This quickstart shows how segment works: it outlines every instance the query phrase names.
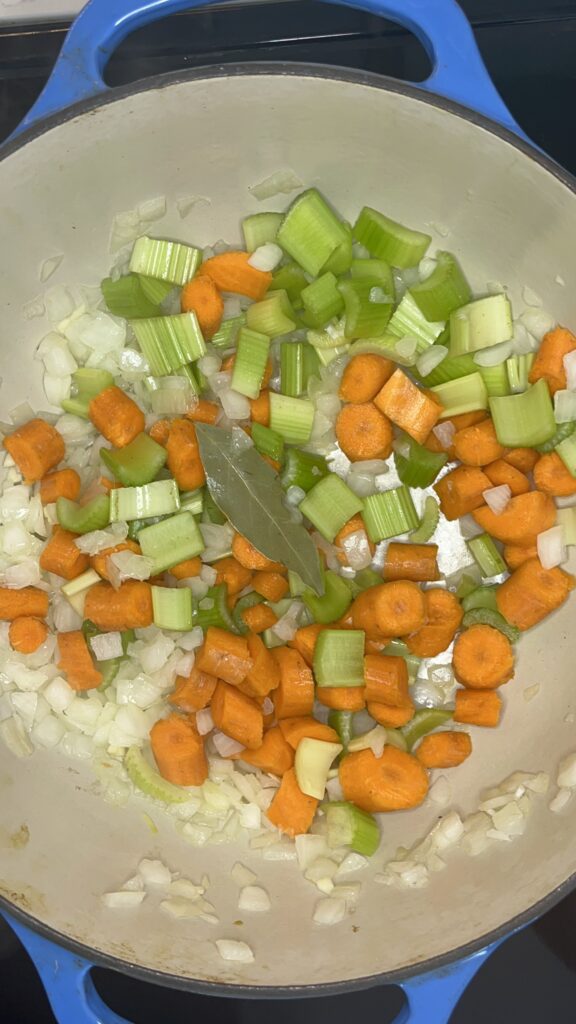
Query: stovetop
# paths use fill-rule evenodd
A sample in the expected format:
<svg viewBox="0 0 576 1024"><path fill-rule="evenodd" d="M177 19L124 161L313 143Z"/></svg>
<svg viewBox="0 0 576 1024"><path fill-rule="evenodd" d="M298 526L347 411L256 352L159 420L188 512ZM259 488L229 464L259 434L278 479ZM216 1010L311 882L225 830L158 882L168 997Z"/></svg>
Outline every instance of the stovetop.
<svg viewBox="0 0 576 1024"><path fill-rule="evenodd" d="M109 85L121 84L164 71L251 60L294 60L354 67L416 81L427 77L428 61L418 42L407 32L371 15L306 0L270 3L236 1L170 18L133 34L115 54L106 73ZM576 94L576 0L460 0L473 24L486 64L511 111L530 137L576 175L576 133L573 129ZM479 972L453 1015L452 1024L542 1024L543 1020L576 1021L576 895L567 899L532 927L506 941ZM277 1024L315 1024L320 1011L334 1024L343 1024L352 1016L388 1023L403 1004L399 989L383 988L318 1000L280 1001L274 1003L218 999L167 991L106 971L97 970L93 976L99 991L111 1007L135 1024L178 1024L194 1016L205 1024L268 1024L271 1009ZM0 0L0 139L5 138L19 122L47 79L69 22L80 7L82 0ZM42 988L26 954L0 919L0 1024L55 1024Z"/></svg>

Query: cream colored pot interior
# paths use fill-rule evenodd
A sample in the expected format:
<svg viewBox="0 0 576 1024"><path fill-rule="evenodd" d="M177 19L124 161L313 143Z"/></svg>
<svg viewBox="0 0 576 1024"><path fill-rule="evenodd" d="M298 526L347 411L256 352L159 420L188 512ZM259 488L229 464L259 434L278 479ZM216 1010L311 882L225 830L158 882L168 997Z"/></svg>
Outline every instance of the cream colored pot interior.
<svg viewBox="0 0 576 1024"><path fill-rule="evenodd" d="M239 241L239 215L282 206L284 196L258 205L247 188L279 168L292 168L306 184L320 187L344 215L352 219L362 204L370 204L415 227L429 226L437 246L457 252L479 292L494 278L508 285L514 301L525 284L538 292L560 321L576 325L573 280L576 198L565 184L514 146L456 114L372 84L297 75L252 72L246 75L187 81L121 98L46 132L0 162L0 212L1 404L5 413L22 399L45 409L32 352L45 329L41 321L24 321L20 308L42 290L37 273L44 258L64 252L65 259L53 282L97 283L109 267L108 239L113 215L157 194L167 194L171 213L155 230L202 246L220 238ZM530 908L569 878L576 862L575 804L561 815L552 815L541 797L523 839L471 860L456 852L426 890L401 892L371 881L399 844L408 845L431 827L438 812L430 802L418 811L393 815L383 821L384 849L374 859L357 912L332 930L311 924L317 893L293 864L267 863L244 847L195 849L185 845L159 811L150 812L159 831L152 835L143 815L151 808L142 800L120 810L102 802L88 767L47 753L19 762L0 748L0 894L57 932L122 962L202 981L265 986L333 983L411 968L472 942ZM465 813L475 808L481 788L498 782L514 769L555 771L559 757L576 747L575 727L564 720L575 707L573 603L522 640L516 679L506 687L504 723L495 731L475 729L473 758L451 775L455 807ZM208 872L220 925L170 921L148 899L136 913L104 910L99 897L131 875L140 857L160 855L173 868L195 879ZM237 891L228 874L237 859L252 867L272 894L273 912L238 921ZM257 954L254 965L236 966L221 962L212 941L216 937L245 938ZM173 201L185 193L211 198L182 222ZM539 682L538 698L528 703L523 690Z"/></svg>

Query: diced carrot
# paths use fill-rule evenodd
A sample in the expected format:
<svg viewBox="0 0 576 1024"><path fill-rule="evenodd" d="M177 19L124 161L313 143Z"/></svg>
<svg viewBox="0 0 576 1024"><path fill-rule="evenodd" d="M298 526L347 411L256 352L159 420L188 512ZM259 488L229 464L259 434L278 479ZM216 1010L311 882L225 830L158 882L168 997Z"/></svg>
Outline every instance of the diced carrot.
<svg viewBox="0 0 576 1024"><path fill-rule="evenodd" d="M520 471L526 474L532 471L539 457L538 452L530 448L517 448L513 449L509 449L505 455L504 460Z"/></svg>
<svg viewBox="0 0 576 1024"><path fill-rule="evenodd" d="M552 497L539 491L532 491L512 498L502 513L496 514L487 506L476 509L473 513L474 518L481 527L494 538L506 544L512 544L526 547L535 544L538 534L552 527L556 520L556 507Z"/></svg>
<svg viewBox="0 0 576 1024"><path fill-rule="evenodd" d="M130 551L136 554L141 554L140 546L134 541L128 539L114 546L105 549L97 554L90 557L90 566L105 580L110 581L108 558L113 554L123 551Z"/></svg>
<svg viewBox="0 0 576 1024"><path fill-rule="evenodd" d="M51 537L47 542L39 558L39 563L42 570L62 577L67 580L73 579L89 568L90 560L89 556L80 551L75 543L76 535L55 525Z"/></svg>
<svg viewBox="0 0 576 1024"><path fill-rule="evenodd" d="M492 419L488 418L478 424L470 426L457 432L453 439L453 444L455 456L462 463L469 466L484 466L501 458L505 453L505 449L498 441Z"/></svg>
<svg viewBox="0 0 576 1024"><path fill-rule="evenodd" d="M576 494L576 478L571 474L558 454L554 451L542 455L534 467L534 482L537 489L549 495L556 497L566 497Z"/></svg>
<svg viewBox="0 0 576 1024"><path fill-rule="evenodd" d="M203 262L197 273L198 278L207 274L221 291L241 294L256 301L263 299L272 281L272 273L260 271L249 265L250 254L242 251L229 251L213 257Z"/></svg>
<svg viewBox="0 0 576 1024"><path fill-rule="evenodd" d="M99 628L105 631L120 631L150 626L153 621L152 597L150 584L145 581L127 580L116 590L107 581L93 585L86 593L84 613L86 618L90 620Z"/></svg>
<svg viewBox="0 0 576 1024"><path fill-rule="evenodd" d="M467 732L445 731L431 734L424 737L418 745L415 755L422 765L428 769L444 769L458 766L472 754L472 742Z"/></svg>
<svg viewBox="0 0 576 1024"><path fill-rule="evenodd" d="M170 420L166 419L159 419L150 427L149 434L150 437L159 444L166 448L170 432Z"/></svg>
<svg viewBox="0 0 576 1024"><path fill-rule="evenodd" d="M381 356L366 353L353 356L345 368L340 385L339 396L344 402L357 403L370 402L381 389L393 373L396 365L391 361Z"/></svg>
<svg viewBox="0 0 576 1024"><path fill-rule="evenodd" d="M365 682L364 693L367 702L376 702L399 707L406 705L410 701L407 664L404 658L396 656L390 656L378 654L370 654L364 656L364 678Z"/></svg>
<svg viewBox="0 0 576 1024"><path fill-rule="evenodd" d="M216 403L203 399L197 399L191 407L186 411L186 417L192 421L210 424L215 424L222 408Z"/></svg>
<svg viewBox="0 0 576 1024"><path fill-rule="evenodd" d="M425 622L425 603L423 594L415 583L408 581L396 581L370 587L356 597L349 609L351 617L352 629L363 629L370 638L405 636L418 630Z"/></svg>
<svg viewBox="0 0 576 1024"><path fill-rule="evenodd" d="M426 622L418 631L407 637L405 642L412 653L420 657L433 657L439 654L450 646L463 618L463 611L459 602L455 595L448 591L440 588L431 588L424 593Z"/></svg>
<svg viewBox="0 0 576 1024"><path fill-rule="evenodd" d="M200 575L203 565L201 558L199 556L182 561L167 571L178 580L193 578Z"/></svg>
<svg viewBox="0 0 576 1024"><path fill-rule="evenodd" d="M81 485L81 481L78 473L73 469L68 468L56 471L48 474L41 479L39 491L41 502L44 505L56 502L59 497L63 497L76 501L80 493Z"/></svg>
<svg viewBox="0 0 576 1024"><path fill-rule="evenodd" d="M243 636L237 636L217 627L209 627L205 635L204 643L196 655L195 664L201 670L233 685L244 681L252 667L252 662L247 641Z"/></svg>
<svg viewBox="0 0 576 1024"><path fill-rule="evenodd" d="M384 415L418 442L423 443L442 414L442 407L431 397L415 385L401 369L397 369L374 399L374 403Z"/></svg>
<svg viewBox="0 0 576 1024"><path fill-rule="evenodd" d="M177 676L175 683L175 688L168 697L168 702L183 712L192 713L208 706L212 698L218 679L198 669L197 664L193 666L187 677Z"/></svg>
<svg viewBox="0 0 576 1024"><path fill-rule="evenodd" d="M99 432L116 447L124 447L136 438L145 428L145 416L138 406L126 393L114 385L105 389L93 398L89 405L89 415L90 419Z"/></svg>
<svg viewBox="0 0 576 1024"><path fill-rule="evenodd" d="M454 722L493 728L499 724L502 705L501 699L496 690L477 690L461 688L456 691L455 698Z"/></svg>
<svg viewBox="0 0 576 1024"><path fill-rule="evenodd" d="M262 744L258 749L254 750L245 749L241 755L241 759L247 763L265 772L279 776L282 776L292 768L294 763L294 751L290 745L285 739L279 727L275 726L264 733Z"/></svg>
<svg viewBox="0 0 576 1024"><path fill-rule="evenodd" d="M194 490L204 485L206 479L200 456L195 427L191 421L184 418L176 418L172 422L166 447L167 453L167 466L177 482L179 489L185 491Z"/></svg>
<svg viewBox="0 0 576 1024"><path fill-rule="evenodd" d="M566 374L563 362L564 356L576 350L576 337L567 329L559 326L547 333L543 338L529 373L529 382L534 383L543 377L547 381L551 394L566 387Z"/></svg>
<svg viewBox="0 0 576 1024"><path fill-rule="evenodd" d="M268 821L282 832L292 836L306 833L312 824L318 804L318 800L303 793L298 785L294 768L290 768L283 776L281 784L274 797L267 812Z"/></svg>
<svg viewBox="0 0 576 1024"><path fill-rule="evenodd" d="M268 558L260 552L244 537L238 533L235 533L232 545L232 553L241 565L248 569L255 570L265 570L277 572L285 572L287 568L281 563L275 562Z"/></svg>
<svg viewBox="0 0 576 1024"><path fill-rule="evenodd" d="M273 650L273 655L277 663L280 674L279 684L273 696L277 720L302 716L307 716L312 714L314 700L314 679L310 669L298 651L287 647L278 647Z"/></svg>
<svg viewBox="0 0 576 1024"><path fill-rule="evenodd" d="M278 621L278 617L273 610L267 605L263 603L259 603L243 610L241 616L244 622L252 632L257 634L261 633L275 625Z"/></svg>
<svg viewBox="0 0 576 1024"><path fill-rule="evenodd" d="M301 739L306 738L310 738L328 742L339 743L339 737L337 732L329 726L320 722L312 716L303 716L299 717L289 718L284 719L279 722L279 727L284 737L293 749L296 750Z"/></svg>
<svg viewBox="0 0 576 1024"><path fill-rule="evenodd" d="M337 558L342 565L349 565L348 557L342 543L353 534L363 532L367 544L372 555L375 553L375 546L368 538L364 521L360 513L350 519L341 529L337 534L334 540Z"/></svg>
<svg viewBox="0 0 576 1024"><path fill-rule="evenodd" d="M206 340L210 340L219 327L222 320L224 305L222 297L211 276L194 276L183 288L180 297L182 313L193 311L196 315L199 327Z"/></svg>
<svg viewBox="0 0 576 1024"><path fill-rule="evenodd" d="M308 666L312 667L316 643L319 635L325 627L322 624L314 623L307 626L301 627L297 630L292 639L288 645L298 651Z"/></svg>
<svg viewBox="0 0 576 1024"><path fill-rule="evenodd" d="M514 654L512 646L507 637L497 629L485 624L475 624L461 633L455 641L453 653L453 665L456 678L463 685L472 689L494 689L512 679L514 674Z"/></svg>
<svg viewBox="0 0 576 1024"><path fill-rule="evenodd" d="M484 504L483 492L492 486L490 479L480 468L465 466L459 466L440 479L433 487L436 492L440 501L441 510L447 520L456 520L480 507Z"/></svg>
<svg viewBox="0 0 576 1024"><path fill-rule="evenodd" d="M398 706L388 705L372 701L367 702L367 710L371 717L377 722L387 728L399 728L405 725L414 717L415 711L414 704L410 701L402 706Z"/></svg>
<svg viewBox="0 0 576 1024"><path fill-rule="evenodd" d="M9 629L9 641L12 648L16 651L23 654L30 654L37 650L46 641L48 634L48 628L45 622L40 619L30 616L21 616L11 621Z"/></svg>
<svg viewBox="0 0 576 1024"><path fill-rule="evenodd" d="M371 401L361 404L345 404L337 417L335 427L336 437L341 449L351 461L389 458L392 450L393 433L390 421Z"/></svg>
<svg viewBox="0 0 576 1024"><path fill-rule="evenodd" d="M345 799L351 801L363 810L372 813L393 811L407 809L420 805L426 797L428 790L428 774L416 757L388 744L379 758L369 749L347 754L342 758L339 768L339 776Z"/></svg>
<svg viewBox="0 0 576 1024"><path fill-rule="evenodd" d="M496 595L498 609L508 622L522 630L531 628L564 603L575 584L574 577L560 568L544 569L537 557L522 563L497 590Z"/></svg>
<svg viewBox="0 0 576 1024"><path fill-rule="evenodd" d="M280 682L280 671L277 661L272 652L266 647L261 638L258 634L249 633L246 638L250 657L252 664L244 681L244 685L248 686L254 695L262 698L266 696L278 687Z"/></svg>
<svg viewBox="0 0 576 1024"><path fill-rule="evenodd" d="M60 656L58 666L64 673L71 688L77 691L84 691L99 687L103 680L102 673L96 669L95 665L82 630L75 630L58 634L58 645Z"/></svg>
<svg viewBox="0 0 576 1024"><path fill-rule="evenodd" d="M355 686L357 687L317 687L316 698L320 704L331 709L352 712L363 710L366 705L363 687Z"/></svg>
<svg viewBox="0 0 576 1024"><path fill-rule="evenodd" d="M531 559L537 558L537 549L536 545L525 547L513 545L505 545L503 551L503 556L510 570L514 570L527 561Z"/></svg>
<svg viewBox="0 0 576 1024"><path fill-rule="evenodd" d="M156 722L150 731L150 740L153 755L159 771L163 778L175 785L200 787L208 777L208 764L205 752L203 738L199 735L194 718L184 717L172 712L168 717Z"/></svg>
<svg viewBox="0 0 576 1024"><path fill-rule="evenodd" d="M14 460L26 482L33 483L40 480L65 457L65 445L62 436L52 425L39 418L35 418L22 425L4 438L3 445L6 450Z"/></svg>
<svg viewBox="0 0 576 1024"><path fill-rule="evenodd" d="M45 618L48 614L49 604L48 594L44 591L32 586L16 589L9 588L0 586L0 620L7 621L13 621L21 617Z"/></svg>
<svg viewBox="0 0 576 1024"><path fill-rule="evenodd" d="M287 579L279 573L264 570L255 572L252 582L252 586L255 591L267 600L273 603L280 601L285 597L289 589L289 585Z"/></svg>
<svg viewBox="0 0 576 1024"><path fill-rule="evenodd" d="M513 496L528 492L531 486L527 476L504 459L498 459L484 467L484 471L490 480L493 486L508 485Z"/></svg>
<svg viewBox="0 0 576 1024"><path fill-rule="evenodd" d="M250 400L250 406L251 412L250 417L253 423L258 423L264 426L269 426L270 420L270 392L267 390L262 390L258 398Z"/></svg>
<svg viewBox="0 0 576 1024"><path fill-rule="evenodd" d="M213 563L213 568L217 571L216 584L226 583L229 595L236 595L252 582L252 572L246 568L232 556L226 556Z"/></svg>
<svg viewBox="0 0 576 1024"><path fill-rule="evenodd" d="M477 411L444 418L441 423L451 424L454 428L455 433L465 429L486 419L488 414L484 411ZM446 452L450 459L455 459L453 440L447 449L433 431L428 436L423 444L430 450L436 452Z"/></svg>
<svg viewBox="0 0 576 1024"><path fill-rule="evenodd" d="M255 701L241 692L235 687L219 680L211 700L210 708L215 726L227 735L249 749L257 749L262 746L263 736L263 717L261 709Z"/></svg>
<svg viewBox="0 0 576 1024"><path fill-rule="evenodd" d="M391 542L388 546L386 553L383 571L383 575L386 581L407 580L414 582L426 582L439 580L439 573L437 563L438 546L434 544L418 544Z"/></svg>

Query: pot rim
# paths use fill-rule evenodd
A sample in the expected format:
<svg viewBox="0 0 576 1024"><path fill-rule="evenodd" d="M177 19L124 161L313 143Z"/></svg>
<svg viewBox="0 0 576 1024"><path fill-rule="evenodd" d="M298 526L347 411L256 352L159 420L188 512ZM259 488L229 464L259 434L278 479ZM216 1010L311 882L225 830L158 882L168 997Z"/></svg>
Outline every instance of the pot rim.
<svg viewBox="0 0 576 1024"><path fill-rule="evenodd" d="M576 178L545 153L504 126L454 101L427 91L416 85L371 72L322 64L299 62L241 62L229 64L211 65L161 74L111 89L90 99L80 101L34 124L0 147L0 161L5 160L28 143L64 123L125 98L191 81L247 76L271 76L319 78L363 85L412 98L445 111L488 131L511 145L538 164L576 195ZM243 985L193 979L142 966L92 948L54 929L0 895L0 908L36 933L90 962L94 966L127 974L145 982L199 994L230 998L259 999L313 998L363 990L381 985L401 985L414 977L448 969L459 961L503 940L551 909L576 887L576 872L540 900L502 925L450 951L400 969L343 981L300 986Z"/></svg>

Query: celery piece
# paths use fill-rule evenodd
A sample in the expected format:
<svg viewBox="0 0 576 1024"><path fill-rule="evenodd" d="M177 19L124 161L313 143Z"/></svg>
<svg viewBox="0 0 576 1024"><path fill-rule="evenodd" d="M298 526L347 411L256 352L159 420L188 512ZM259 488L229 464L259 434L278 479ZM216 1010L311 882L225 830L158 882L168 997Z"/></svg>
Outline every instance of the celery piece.
<svg viewBox="0 0 576 1024"><path fill-rule="evenodd" d="M204 550L204 542L196 521L190 512L181 512L149 526L143 527L138 534L138 539L143 555L152 561L152 576L160 573L181 562L197 556Z"/></svg>
<svg viewBox="0 0 576 1024"><path fill-rule="evenodd" d="M338 287L337 279L333 273L328 272L321 275L303 289L300 296L304 309L306 324L314 329L320 327L341 314L344 308L344 301Z"/></svg>
<svg viewBox="0 0 576 1024"><path fill-rule="evenodd" d="M450 382L469 375L478 372L478 367L475 363L472 355L465 355L454 358L447 357L430 373L421 379L427 387L432 387ZM440 343L440 335L437 342Z"/></svg>
<svg viewBox="0 0 576 1024"><path fill-rule="evenodd" d="M89 420L89 409L90 401L104 390L114 385L114 377L109 371L92 368L81 367L72 373L72 395L69 399L65 399L61 402L61 406L64 411L84 419Z"/></svg>
<svg viewBox="0 0 576 1024"><path fill-rule="evenodd" d="M144 380L150 392L150 399L153 412L158 415L182 415L186 413L192 404L194 396L198 394L199 390L196 380L192 381L187 372L185 376L179 370L175 375L163 377L149 377Z"/></svg>
<svg viewBox="0 0 576 1024"><path fill-rule="evenodd" d="M163 281L159 279L140 274L137 274L144 296L155 306L160 306L174 288L174 285L170 282Z"/></svg>
<svg viewBox="0 0 576 1024"><path fill-rule="evenodd" d="M280 461L284 453L284 440L280 435L269 428L258 423L252 423L252 439L256 448L261 454L266 455L276 461Z"/></svg>
<svg viewBox="0 0 576 1024"><path fill-rule="evenodd" d="M425 735L429 733L452 720L454 712L438 708L426 708L416 711L412 719L406 725L401 728L401 732L404 737L409 751L411 751L415 744Z"/></svg>
<svg viewBox="0 0 576 1024"><path fill-rule="evenodd" d="M346 237L343 240L335 249L325 264L322 268L322 273L329 272L339 277L349 271L353 257L353 243L352 228L346 223L342 223L346 233Z"/></svg>
<svg viewBox="0 0 576 1024"><path fill-rule="evenodd" d="M301 293L308 284L308 280L303 270L294 263L287 263L274 272L269 290L270 292L281 289L285 290L293 306L301 309Z"/></svg>
<svg viewBox="0 0 576 1024"><path fill-rule="evenodd" d="M435 386L431 389L444 408L441 418L458 415L467 412L487 409L489 400L487 390L481 375L478 371L451 381ZM495 401L506 401L509 399L495 399Z"/></svg>
<svg viewBox="0 0 576 1024"><path fill-rule="evenodd" d="M576 545L576 507L567 507L569 508L558 509L557 516L557 525L562 526L564 531L564 540L566 545L571 546Z"/></svg>
<svg viewBox="0 0 576 1024"><path fill-rule="evenodd" d="M236 634L241 633L230 612L228 605L228 591L226 583L222 583L210 588L205 596L196 604L193 614L193 625L206 630L210 627L217 627Z"/></svg>
<svg viewBox="0 0 576 1024"><path fill-rule="evenodd" d="M137 239L133 248L129 267L130 271L177 285L182 286L193 277L201 262L202 255L200 250L177 242L154 239L144 235Z"/></svg>
<svg viewBox="0 0 576 1024"><path fill-rule="evenodd" d="M576 477L576 434L573 433L563 440L556 446L555 450L560 457L566 468L572 476Z"/></svg>
<svg viewBox="0 0 576 1024"><path fill-rule="evenodd" d="M421 663L420 658L413 654L405 643L400 640L391 640L383 650L383 654L387 656L401 657L405 660L410 680L414 680L418 673Z"/></svg>
<svg viewBox="0 0 576 1024"><path fill-rule="evenodd" d="M517 394L526 391L529 386L529 375L534 359L534 353L527 353L525 354L512 356L506 360L506 367L509 389L509 393Z"/></svg>
<svg viewBox="0 0 576 1024"><path fill-rule="evenodd" d="M353 280L355 279L370 283L373 286L381 288L383 293L393 302L396 294L392 269L386 261L379 259L369 259L353 259L350 269L350 273Z"/></svg>
<svg viewBox="0 0 576 1024"><path fill-rule="evenodd" d="M313 346L307 342L303 344L303 355L302 362L303 366L302 375L302 384L303 390L305 393L309 382L312 377L319 377L320 361L317 353Z"/></svg>
<svg viewBox="0 0 576 1024"><path fill-rule="evenodd" d="M386 731L386 740L387 744L405 752L407 752L407 744L400 728L392 729L388 728Z"/></svg>
<svg viewBox="0 0 576 1024"><path fill-rule="evenodd" d="M276 241L277 233L279 227L283 219L284 214L275 212L262 212L246 217L242 222L242 228L246 250L251 253L255 251L259 246Z"/></svg>
<svg viewBox="0 0 576 1024"><path fill-rule="evenodd" d="M316 189L310 189L296 198L285 215L277 233L277 241L284 251L308 273L315 276L319 273L337 248L347 241L346 227L338 218L326 201Z"/></svg>
<svg viewBox="0 0 576 1024"><path fill-rule="evenodd" d="M560 443L573 434L576 429L576 421L558 424L554 435L547 441L539 445L535 446L537 452L544 454L553 451Z"/></svg>
<svg viewBox="0 0 576 1024"><path fill-rule="evenodd" d="M137 486L146 484L153 481L165 464L167 456L166 449L160 445L143 432L127 445L120 449L100 449L100 456L105 465L112 473L114 478L126 486Z"/></svg>
<svg viewBox="0 0 576 1024"><path fill-rule="evenodd" d="M371 256L385 260L393 266L404 268L415 266L424 256L431 241L431 236L408 228L396 222L370 207L364 207L361 212L353 229L354 238L368 249Z"/></svg>
<svg viewBox="0 0 576 1024"><path fill-rule="evenodd" d="M433 496L427 496L425 502L424 507L423 516L417 529L410 535L410 543L425 543L431 539L438 525L440 514L439 504Z"/></svg>
<svg viewBox="0 0 576 1024"><path fill-rule="evenodd" d="M326 624L334 622L344 615L352 601L352 595L343 578L330 570L324 573L324 593L322 597L318 597L311 589L306 589L301 595L304 603L317 623Z"/></svg>
<svg viewBox="0 0 576 1024"><path fill-rule="evenodd" d="M93 569L89 569L72 579L62 584L61 589L62 593L69 599L85 591L95 584L101 582L101 578L97 572Z"/></svg>
<svg viewBox="0 0 576 1024"><path fill-rule="evenodd" d="M255 591L251 591L238 599L232 612L232 616L237 632L243 635L247 634L249 630L243 618L243 612L248 609L264 602L264 598Z"/></svg>
<svg viewBox="0 0 576 1024"><path fill-rule="evenodd" d="M387 331L399 338L409 336L417 339L418 344L417 351L421 353L438 339L445 326L444 321L438 322L430 322L424 315L409 291L403 297L388 324Z"/></svg>
<svg viewBox="0 0 576 1024"><path fill-rule="evenodd" d="M56 512L59 525L64 529L76 534L83 534L94 531L104 529L110 521L110 500L108 495L100 495L82 506L76 502L64 497L58 497L56 504Z"/></svg>
<svg viewBox="0 0 576 1024"><path fill-rule="evenodd" d="M375 817L350 802L331 801L323 805L327 827L327 841L330 848L348 847L357 853L367 857L371 856L377 851L380 841L380 833L378 824Z"/></svg>
<svg viewBox="0 0 576 1024"><path fill-rule="evenodd" d="M142 486L115 488L110 493L110 522L126 521L170 514L177 511L180 507L178 487L175 481L170 479L151 482Z"/></svg>
<svg viewBox="0 0 576 1024"><path fill-rule="evenodd" d="M342 744L315 739L308 737L303 737L300 741L296 750L294 765L297 783L301 792L318 800L323 799L330 768L334 760L342 751Z"/></svg>
<svg viewBox="0 0 576 1024"><path fill-rule="evenodd" d="M409 489L403 486L369 496L365 499L363 516L369 538L372 542L376 542L407 533L417 528L419 524L418 517Z"/></svg>
<svg viewBox="0 0 576 1024"><path fill-rule="evenodd" d="M185 379L189 390L193 396L199 396L207 387L207 381L198 368L194 369L191 364L184 364L175 371L176 375Z"/></svg>
<svg viewBox="0 0 576 1024"><path fill-rule="evenodd" d="M340 630L333 629L322 631L317 640L314 651L313 668L315 679L318 687L349 687L364 686L364 656L365 634L363 630Z"/></svg>
<svg viewBox="0 0 576 1024"><path fill-rule="evenodd" d="M180 492L180 512L188 511L195 516L202 514L204 507L204 492L201 487L193 491L185 492Z"/></svg>
<svg viewBox="0 0 576 1024"><path fill-rule="evenodd" d="M356 341L350 346L348 354L352 357L355 355L367 353L372 354L376 354L393 361L402 366L412 366L416 361L417 353L409 357L404 356L396 351L396 347L401 339L387 331L382 337L374 338L363 338Z"/></svg>
<svg viewBox="0 0 576 1024"><path fill-rule="evenodd" d="M130 273L115 280L109 277L101 281L101 290L107 308L112 314L126 319L149 318L160 314L159 307L150 301L146 296L142 287L141 280L138 275Z"/></svg>
<svg viewBox="0 0 576 1024"><path fill-rule="evenodd" d="M354 582L361 592L373 586L379 585L383 582L381 574L370 568L366 568L356 572Z"/></svg>
<svg viewBox="0 0 576 1024"><path fill-rule="evenodd" d="M477 608L488 608L495 611L498 611L496 595L498 587L494 585L483 585L476 588L462 598L462 607L465 613Z"/></svg>
<svg viewBox="0 0 576 1024"><path fill-rule="evenodd" d="M262 300L249 306L246 312L246 324L249 329L272 338L291 333L296 329L296 318L286 290L277 290ZM242 331L239 338L242 338Z"/></svg>
<svg viewBox="0 0 576 1024"><path fill-rule="evenodd" d="M212 336L211 343L214 347L224 349L234 347L236 344L240 330L246 323L246 316L243 312L243 314L233 317L222 322L217 332Z"/></svg>
<svg viewBox="0 0 576 1024"><path fill-rule="evenodd" d="M332 361L349 352L349 348L348 344L343 346L337 346L333 348L318 349L317 354L318 360L322 367L328 366Z"/></svg>
<svg viewBox="0 0 576 1024"><path fill-rule="evenodd" d="M486 532L467 541L467 545L482 573L484 577L489 578L500 574L507 571L507 567L493 539Z"/></svg>
<svg viewBox="0 0 576 1024"><path fill-rule="evenodd" d="M288 574L289 591L292 598L299 597L308 589L298 573L289 569Z"/></svg>
<svg viewBox="0 0 576 1024"><path fill-rule="evenodd" d="M308 442L312 431L314 416L314 405L306 399L295 398L270 392L270 428L282 436L286 442L296 444Z"/></svg>
<svg viewBox="0 0 576 1024"><path fill-rule="evenodd" d="M519 629L509 623L499 612L489 608L474 608L466 613L462 621L462 628L465 629L478 624L490 626L504 634L511 643L516 643L520 638L521 633Z"/></svg>
<svg viewBox="0 0 576 1024"><path fill-rule="evenodd" d="M508 375L505 361L501 363L490 367L478 366L477 368L485 385L489 398L506 396L510 394Z"/></svg>
<svg viewBox="0 0 576 1024"><path fill-rule="evenodd" d="M349 339L372 338L379 338L389 327L389 323L393 308L393 301L380 301L373 296L380 290L370 283L360 279L343 280L338 286L339 291L344 301L345 313L345 337Z"/></svg>
<svg viewBox="0 0 576 1024"><path fill-rule="evenodd" d="M256 399L259 395L266 370L270 347L270 338L264 334L245 327L240 330L231 383L232 389L251 399Z"/></svg>
<svg viewBox="0 0 576 1024"><path fill-rule="evenodd" d="M455 591L456 596L459 600L463 600L467 596L474 592L478 587L482 585L482 575L476 564L467 567L459 581Z"/></svg>
<svg viewBox="0 0 576 1024"><path fill-rule="evenodd" d="M433 452L409 438L407 442L409 446L409 453L405 456L396 452L394 456L396 468L400 481L407 486L418 488L427 488L433 483L441 469L447 461L448 457L446 453L440 452Z"/></svg>
<svg viewBox="0 0 576 1024"><path fill-rule="evenodd" d="M328 716L328 725L337 732L340 742L344 748L343 753L345 754L347 750L349 742L353 737L353 727L354 713L350 712L331 709Z"/></svg>
<svg viewBox="0 0 576 1024"><path fill-rule="evenodd" d="M542 378L523 393L502 397L491 398L489 404L498 441L505 447L531 447L542 444L552 438L557 428L554 416L554 410L547 382Z"/></svg>
<svg viewBox="0 0 576 1024"><path fill-rule="evenodd" d="M428 321L446 321L452 312L471 301L471 290L459 264L454 255L445 251L439 251L436 255L436 266L432 273L423 281L411 287L410 294Z"/></svg>
<svg viewBox="0 0 576 1024"><path fill-rule="evenodd" d="M280 390L282 394L292 397L298 397L304 391L304 345L300 343L287 341L280 344Z"/></svg>
<svg viewBox="0 0 576 1024"><path fill-rule="evenodd" d="M453 357L491 347L511 339L513 335L512 311L509 299L503 294L499 293L469 302L450 314L450 356Z"/></svg>
<svg viewBox="0 0 576 1024"><path fill-rule="evenodd" d="M127 750L124 760L124 766L129 778L135 787L154 799L167 804L184 803L190 800L190 790L176 786L164 779L150 764L146 759L140 747L132 746Z"/></svg>
<svg viewBox="0 0 576 1024"><path fill-rule="evenodd" d="M330 473L314 485L300 504L299 509L311 522L327 541L332 542L339 531L356 513L362 511L364 507L364 502L336 474Z"/></svg>
<svg viewBox="0 0 576 1024"><path fill-rule="evenodd" d="M206 353L206 346L194 311L179 314L129 321L138 342L150 366L152 373L156 375L167 375L178 370L183 366L198 359Z"/></svg>
<svg viewBox="0 0 576 1024"><path fill-rule="evenodd" d="M172 588L156 586L151 586L153 609L154 625L160 629L187 631L191 629L193 624L192 593L189 588Z"/></svg>
<svg viewBox="0 0 576 1024"><path fill-rule="evenodd" d="M128 539L138 541L138 537L141 530L169 518L170 517L165 515L132 520L128 524Z"/></svg>

